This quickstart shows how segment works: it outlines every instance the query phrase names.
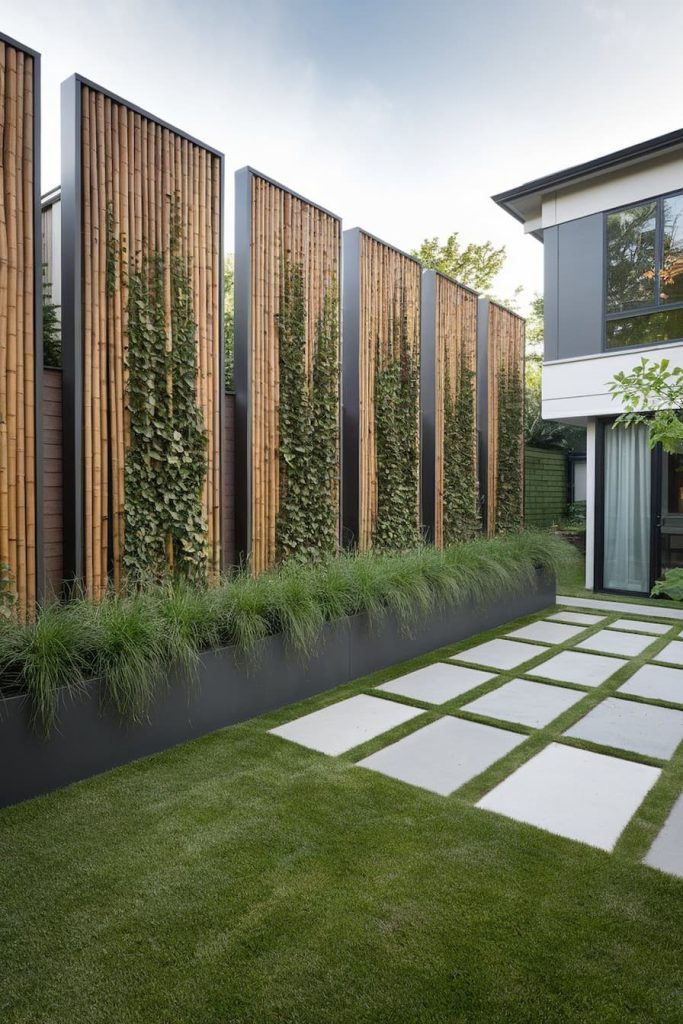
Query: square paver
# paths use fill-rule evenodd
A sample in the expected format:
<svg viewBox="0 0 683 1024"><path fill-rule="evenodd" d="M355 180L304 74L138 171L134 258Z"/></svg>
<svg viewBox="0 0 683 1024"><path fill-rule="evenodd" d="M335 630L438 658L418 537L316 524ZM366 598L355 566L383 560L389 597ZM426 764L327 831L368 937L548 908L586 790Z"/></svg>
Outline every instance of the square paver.
<svg viewBox="0 0 683 1024"><path fill-rule="evenodd" d="M497 638L462 651L452 657L452 661L471 663L497 669L512 669L547 651L545 647L506 639Z"/></svg>
<svg viewBox="0 0 683 1024"><path fill-rule="evenodd" d="M648 646L654 642L654 637L608 629L602 629L595 634L577 644L577 649L596 651L600 653L621 655L627 657L638 655Z"/></svg>
<svg viewBox="0 0 683 1024"><path fill-rule="evenodd" d="M509 638L535 641L548 644L557 644L564 643L585 630L583 626L570 625L546 621L537 621L506 634Z"/></svg>
<svg viewBox="0 0 683 1024"><path fill-rule="evenodd" d="M441 662L430 665L378 686L377 689L432 704L439 705L455 698L495 678L493 674L455 664L446 664Z"/></svg>
<svg viewBox="0 0 683 1024"><path fill-rule="evenodd" d="M578 691L548 684L534 682L527 680L515 679L465 705L463 709L481 715L540 728L560 715L570 706L583 699L585 695Z"/></svg>
<svg viewBox="0 0 683 1024"><path fill-rule="evenodd" d="M569 611L561 611L547 617L547 621L556 621L587 626L596 624L604 620L605 616L596 615L588 613L575 612Z"/></svg>
<svg viewBox="0 0 683 1024"><path fill-rule="evenodd" d="M627 663L622 659L586 653L575 650L562 651L531 670L527 673L560 682L566 682L587 687L595 687L600 685Z"/></svg>
<svg viewBox="0 0 683 1024"><path fill-rule="evenodd" d="M683 738L683 711L612 698L608 698L595 707L582 719L568 730L565 735L612 747L663 759L670 758Z"/></svg>
<svg viewBox="0 0 683 1024"><path fill-rule="evenodd" d="M679 666L683 666L683 641L672 641L663 648L664 649L654 656L653 660L659 661Z"/></svg>
<svg viewBox="0 0 683 1024"><path fill-rule="evenodd" d="M683 669L673 668L652 664L647 664L638 669L630 679L619 688L619 692L637 695L651 699L683 704Z"/></svg>
<svg viewBox="0 0 683 1024"><path fill-rule="evenodd" d="M525 736L490 726L449 717L444 717L358 762L358 765L421 788L446 796L483 771L525 740Z"/></svg>
<svg viewBox="0 0 683 1024"><path fill-rule="evenodd" d="M272 734L317 751L332 755L338 755L359 745L423 713L422 710L392 701L361 694L339 702L270 730Z"/></svg>
<svg viewBox="0 0 683 1024"><path fill-rule="evenodd" d="M618 758L552 743L479 800L477 806L608 851L613 848L619 836L661 773L659 769Z"/></svg>
<svg viewBox="0 0 683 1024"><path fill-rule="evenodd" d="M670 813L662 829L652 845L644 860L645 864L683 878L683 793L678 799Z"/></svg>
<svg viewBox="0 0 683 1024"><path fill-rule="evenodd" d="M619 618L608 626L609 629L618 629L626 631L657 635L662 635L668 632L671 628L671 624L667 624L652 622L644 620Z"/></svg>

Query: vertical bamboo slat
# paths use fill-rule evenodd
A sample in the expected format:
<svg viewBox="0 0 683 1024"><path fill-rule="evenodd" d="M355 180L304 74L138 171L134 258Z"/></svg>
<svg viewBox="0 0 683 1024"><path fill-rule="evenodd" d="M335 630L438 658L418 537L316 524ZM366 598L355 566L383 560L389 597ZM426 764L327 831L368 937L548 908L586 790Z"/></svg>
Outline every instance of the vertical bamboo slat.
<svg viewBox="0 0 683 1024"><path fill-rule="evenodd" d="M82 158L83 308L83 377L85 581L88 592L96 598L105 592L111 572L115 586L120 586L125 536L125 452L130 440L129 415L126 408L128 303L127 268L139 265L143 252L155 250L170 254L172 202L180 225L180 251L190 267L197 334L197 400L209 438L207 480L203 495L208 534L210 572L215 576L220 567L220 473L219 370L222 339L218 336L223 279L219 268L221 181L219 157L95 88L82 84L81 145ZM169 325L171 307L170 266L166 258L164 305ZM2 453L0 448L0 491L4 483ZM0 524L0 553L5 540ZM4 238L0 224L0 255ZM174 344L169 328L167 346ZM4 281L0 265L0 293Z"/></svg>
<svg viewBox="0 0 683 1024"><path fill-rule="evenodd" d="M460 369L464 369L474 374L472 391L473 425L471 443L476 466L477 435L476 430L476 380L477 358L476 350L477 312L477 295L446 276L438 274L436 280L435 394L435 526L434 539L436 546L441 547L444 542L444 475L447 453L444 449L445 407L448 397L452 402L456 399ZM448 382L449 394L445 391Z"/></svg>
<svg viewBox="0 0 683 1024"><path fill-rule="evenodd" d="M321 314L326 291L334 286L339 309L341 231L338 219L265 178L253 173L251 180L250 211L251 278L249 299L251 312L250 357L250 413L251 539L250 566L253 573L260 573L274 563L276 555L276 524L282 498L279 447L279 337L277 317L282 297L282 273L286 261L302 264L307 317L304 360L310 384L313 369L316 322Z"/></svg>
<svg viewBox="0 0 683 1024"><path fill-rule="evenodd" d="M499 453L498 434L499 418L498 386L501 372L518 374L523 386L524 371L525 321L515 313L491 301L489 309L488 342L488 378L487 382L488 404L488 461L487 484L487 532L491 537L495 532L497 509L497 480ZM521 482L519 497L519 514L521 523L523 516L524 490L523 482L524 452L523 433L520 432L518 443L518 457L520 462Z"/></svg>

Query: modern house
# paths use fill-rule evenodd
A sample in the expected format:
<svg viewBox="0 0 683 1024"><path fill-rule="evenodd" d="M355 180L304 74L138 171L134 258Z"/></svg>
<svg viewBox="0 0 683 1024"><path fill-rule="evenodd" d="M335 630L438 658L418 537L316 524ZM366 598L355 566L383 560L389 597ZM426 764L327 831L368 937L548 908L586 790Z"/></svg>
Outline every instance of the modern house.
<svg viewBox="0 0 683 1024"><path fill-rule="evenodd" d="M609 385L617 371L630 371L644 356L683 365L683 129L521 185L492 198L544 244L545 341L542 386L542 417L587 427L587 587L599 590L645 594L664 569L683 565L683 454L673 456L649 448L647 428L611 429L621 407L610 395Z"/></svg>

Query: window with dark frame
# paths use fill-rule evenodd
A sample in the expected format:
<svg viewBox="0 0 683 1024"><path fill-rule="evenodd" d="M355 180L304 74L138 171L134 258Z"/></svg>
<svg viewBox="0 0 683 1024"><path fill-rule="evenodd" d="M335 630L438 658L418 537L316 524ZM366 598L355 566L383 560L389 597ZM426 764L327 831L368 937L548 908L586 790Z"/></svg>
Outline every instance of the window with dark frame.
<svg viewBox="0 0 683 1024"><path fill-rule="evenodd" d="M677 193L628 207L606 214L606 348L618 348L683 339L683 193Z"/></svg>

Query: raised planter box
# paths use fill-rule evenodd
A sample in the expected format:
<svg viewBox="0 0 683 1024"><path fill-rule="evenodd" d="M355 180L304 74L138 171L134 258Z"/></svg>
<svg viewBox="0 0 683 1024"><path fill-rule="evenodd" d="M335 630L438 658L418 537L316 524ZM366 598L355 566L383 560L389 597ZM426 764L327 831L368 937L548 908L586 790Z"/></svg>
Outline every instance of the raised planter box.
<svg viewBox="0 0 683 1024"><path fill-rule="evenodd" d="M125 724L103 709L101 681L94 680L80 696L64 691L60 694L56 729L45 739L30 726L27 701L23 696L9 697L0 703L0 807L44 793L324 691L376 671L426 653L552 605L555 600L555 581L539 572L535 586L503 592L498 599L481 606L448 606L414 622L409 634L391 614L372 623L366 614L331 622L324 627L315 654L309 659L292 650L280 635L262 640L255 655L244 658L231 647L202 654L198 683L191 684L180 671L171 674L167 689L160 694L143 723Z"/></svg>

